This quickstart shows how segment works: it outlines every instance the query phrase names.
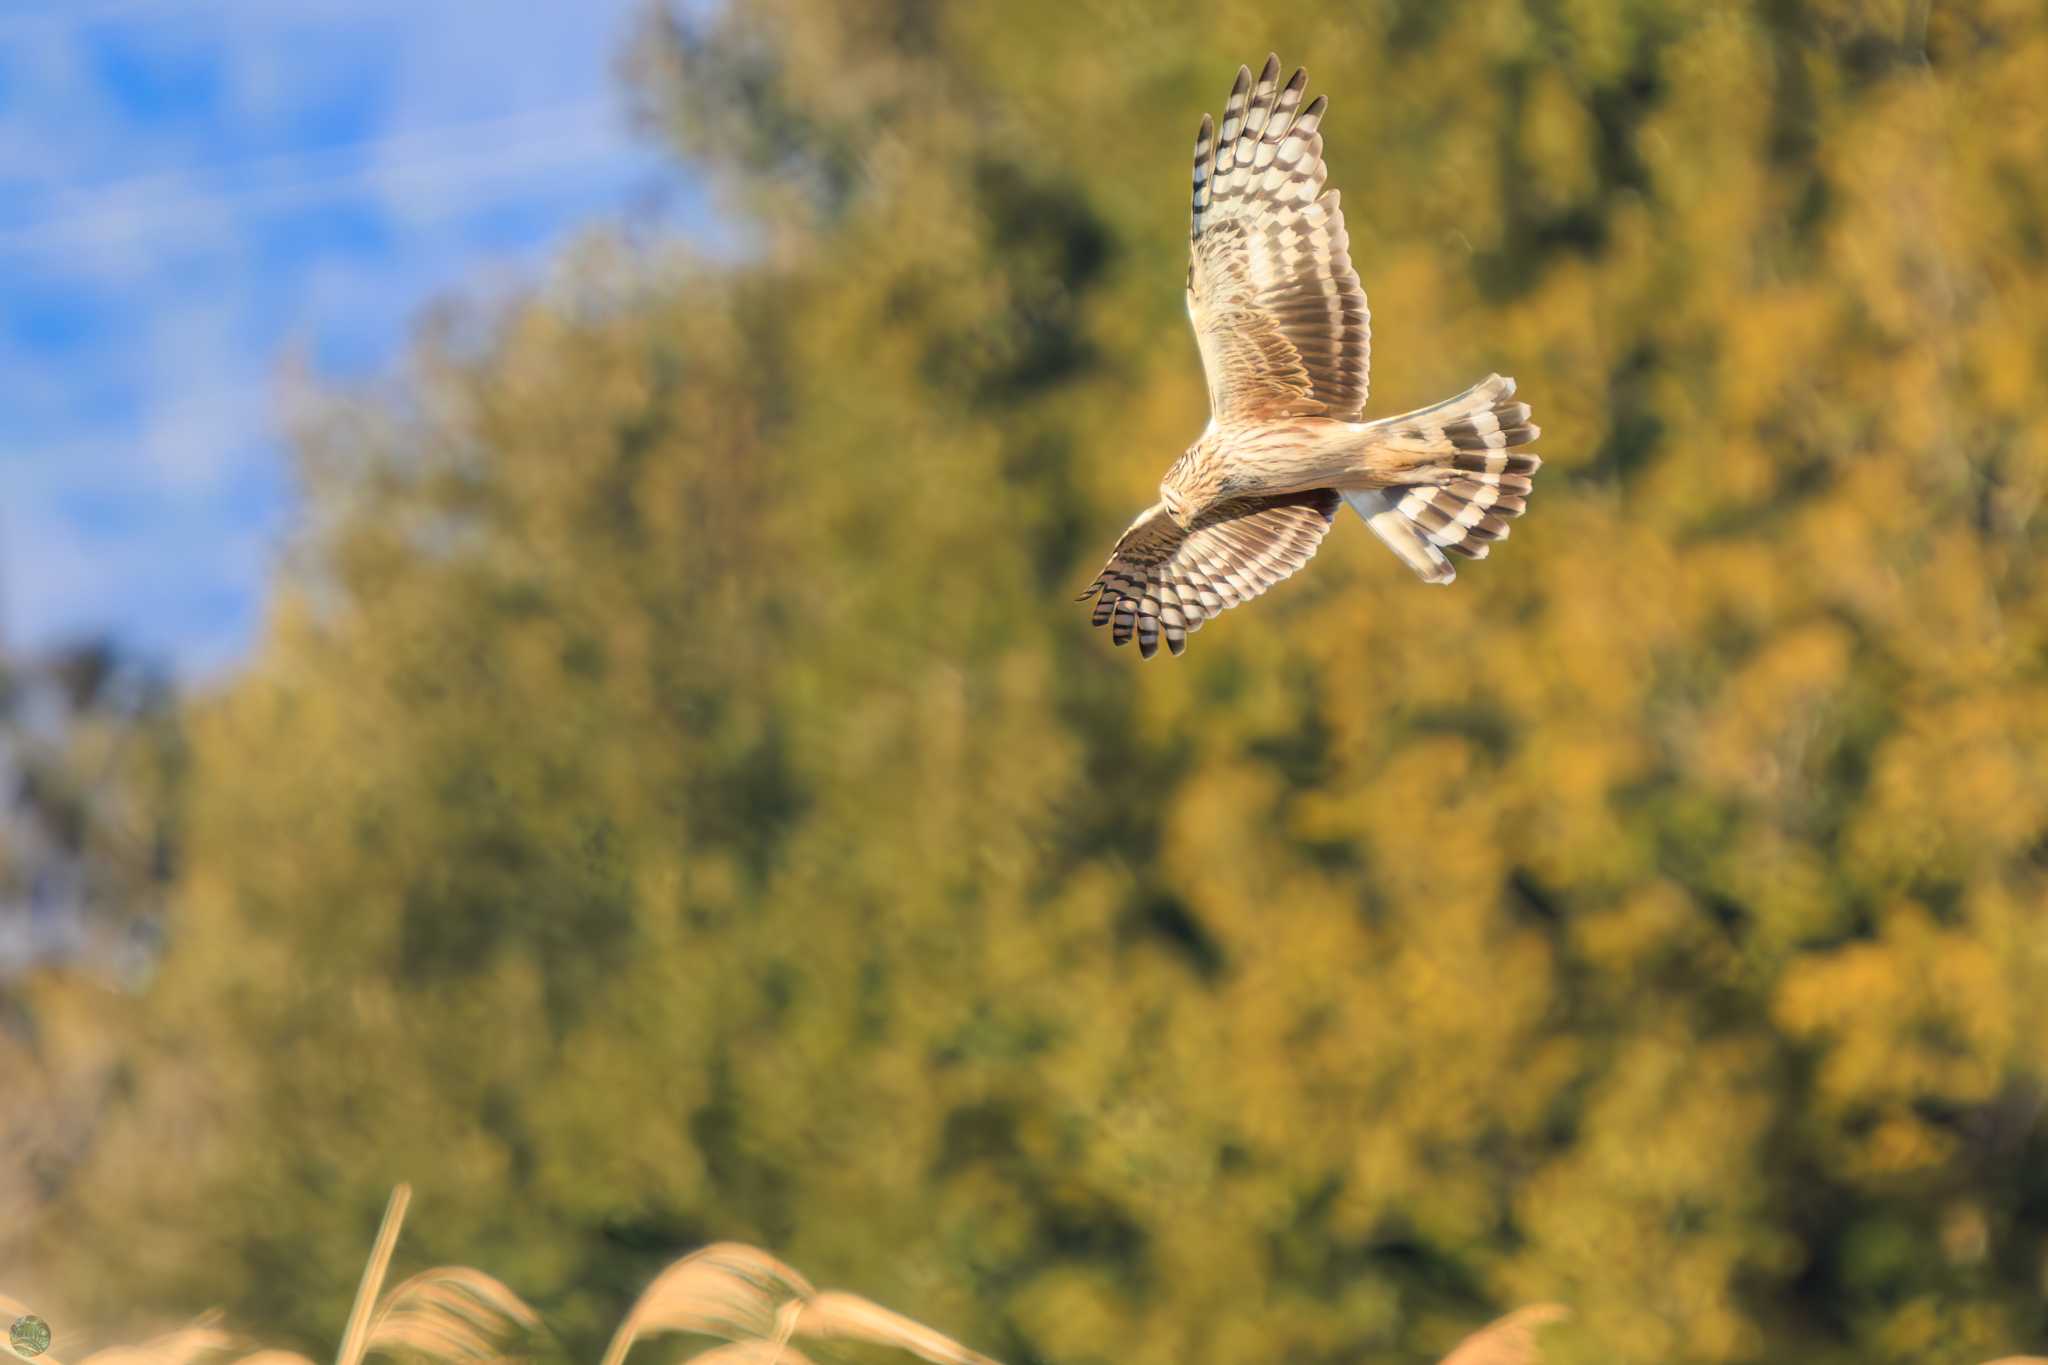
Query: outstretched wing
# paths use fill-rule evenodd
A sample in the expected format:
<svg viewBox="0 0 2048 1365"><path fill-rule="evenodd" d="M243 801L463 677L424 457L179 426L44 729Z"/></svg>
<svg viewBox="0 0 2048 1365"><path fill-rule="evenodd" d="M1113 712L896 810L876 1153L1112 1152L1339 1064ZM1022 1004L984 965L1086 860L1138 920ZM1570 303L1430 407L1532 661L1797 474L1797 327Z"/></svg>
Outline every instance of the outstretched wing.
<svg viewBox="0 0 2048 1365"><path fill-rule="evenodd" d="M1339 496L1330 488L1283 496L1231 499L1214 505L1185 532L1167 513L1163 503L1153 505L1125 532L1098 578L1078 599L1096 598L1091 623L1111 626L1113 642L1120 647L1136 635L1142 656L1154 656L1162 636L1175 656L1184 651L1187 636L1211 617L1259 595L1300 568L1315 553L1334 516Z"/></svg>
<svg viewBox="0 0 2048 1365"><path fill-rule="evenodd" d="M1206 371L1213 417L1222 424L1291 415L1321 415L1354 422L1360 418L1368 390L1370 319L1366 297L1350 261L1338 191L1325 191L1320 123L1327 101L1320 95L1303 110L1304 72L1298 69L1284 87L1278 87L1279 61L1270 55L1255 85L1248 69L1241 67L1217 138L1205 114L1195 147L1188 306Z"/></svg>

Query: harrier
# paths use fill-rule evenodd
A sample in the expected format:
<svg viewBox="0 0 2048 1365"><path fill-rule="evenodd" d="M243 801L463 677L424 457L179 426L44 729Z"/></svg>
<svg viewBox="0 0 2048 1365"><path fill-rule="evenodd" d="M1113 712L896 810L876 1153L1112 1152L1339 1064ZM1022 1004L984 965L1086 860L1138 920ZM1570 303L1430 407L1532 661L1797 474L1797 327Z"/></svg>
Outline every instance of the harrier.
<svg viewBox="0 0 2048 1365"><path fill-rule="evenodd" d="M1303 107L1304 71L1279 84L1279 60L1270 56L1257 80L1241 66L1218 134L1205 114L1195 144L1187 304L1207 377L1212 420L1164 476L1158 501L1136 518L1081 601L1093 598L1092 624L1109 626L1117 646L1136 637L1142 656L1154 656L1162 639L1176 656L1204 621L1263 592L1307 563L1344 502L1427 583L1450 583L1456 574L1446 553L1482 559L1524 509L1540 459L1520 450L1540 434L1511 379L1493 375L1450 400L1399 416L1365 422L1371 325L1365 293L1351 264L1338 190L1326 190L1320 124L1327 102L1321 95Z"/></svg>

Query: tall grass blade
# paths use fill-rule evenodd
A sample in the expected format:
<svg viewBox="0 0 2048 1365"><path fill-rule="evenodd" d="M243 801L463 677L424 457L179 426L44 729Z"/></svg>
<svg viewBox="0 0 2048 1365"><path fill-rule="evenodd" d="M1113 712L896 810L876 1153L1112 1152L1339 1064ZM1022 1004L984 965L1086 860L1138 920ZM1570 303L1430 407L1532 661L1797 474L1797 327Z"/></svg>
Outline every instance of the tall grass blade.
<svg viewBox="0 0 2048 1365"><path fill-rule="evenodd" d="M784 1343L767 1340L748 1340L721 1345L691 1357L690 1365L815 1365L805 1354Z"/></svg>
<svg viewBox="0 0 2048 1365"><path fill-rule="evenodd" d="M719 1243L705 1248L669 1266L644 1291L613 1336L600 1365L621 1365L633 1343L643 1337L670 1332L694 1332L738 1341L767 1338L775 1331L779 1307L790 1299L810 1296L815 1292L806 1277L764 1251L738 1243Z"/></svg>
<svg viewBox="0 0 2048 1365"><path fill-rule="evenodd" d="M825 1291L800 1302L792 1323L795 1335L826 1340L851 1340L900 1349L937 1365L998 1365L992 1359L919 1322L855 1294L839 1291Z"/></svg>
<svg viewBox="0 0 2048 1365"><path fill-rule="evenodd" d="M1439 1365L1539 1365L1542 1356L1535 1329L1569 1317L1569 1310L1562 1304L1547 1303L1528 1306L1507 1315L1466 1337Z"/></svg>
<svg viewBox="0 0 2048 1365"><path fill-rule="evenodd" d="M511 1345L540 1326L539 1315L503 1283L485 1273L466 1267L438 1267L413 1276L387 1293L377 1305L364 1351L410 1351L450 1363L504 1359Z"/></svg>
<svg viewBox="0 0 2048 1365"><path fill-rule="evenodd" d="M216 1312L207 1314L182 1328L135 1345L107 1347L86 1357L79 1365L190 1365L202 1357L227 1351L234 1347L234 1338L218 1324L220 1315Z"/></svg>
<svg viewBox="0 0 2048 1365"><path fill-rule="evenodd" d="M359 1365L368 1344L368 1329L372 1312L389 1265L411 1193L409 1185L401 1183L393 1189L358 1290L336 1358L336 1365Z"/></svg>

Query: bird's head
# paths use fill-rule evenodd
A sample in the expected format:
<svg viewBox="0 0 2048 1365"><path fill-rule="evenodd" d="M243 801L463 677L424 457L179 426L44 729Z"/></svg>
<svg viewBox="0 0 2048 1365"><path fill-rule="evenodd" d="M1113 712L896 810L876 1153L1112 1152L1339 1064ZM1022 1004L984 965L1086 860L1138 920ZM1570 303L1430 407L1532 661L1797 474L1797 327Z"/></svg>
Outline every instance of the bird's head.
<svg viewBox="0 0 2048 1365"><path fill-rule="evenodd" d="M1197 509L1184 498L1182 494L1169 485L1161 485L1160 496L1169 517L1184 531L1190 529Z"/></svg>

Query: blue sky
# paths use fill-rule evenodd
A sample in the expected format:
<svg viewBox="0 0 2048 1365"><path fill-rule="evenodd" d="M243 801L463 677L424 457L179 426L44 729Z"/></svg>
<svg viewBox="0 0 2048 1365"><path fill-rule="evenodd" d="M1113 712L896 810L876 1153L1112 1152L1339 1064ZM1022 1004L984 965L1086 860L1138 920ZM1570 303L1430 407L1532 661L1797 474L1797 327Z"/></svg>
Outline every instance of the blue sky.
<svg viewBox="0 0 2048 1365"><path fill-rule="evenodd" d="M487 294L536 278L558 245L596 223L655 214L687 231L703 210L674 166L630 132L614 64L638 0L0 0L0 626L8 646L33 650L88 633L110 633L195 679L216 676L246 652L259 621L266 576L293 510L288 461L280 439L280 372L287 352L334 380L357 379L391 367L421 307L452 291Z"/></svg>

